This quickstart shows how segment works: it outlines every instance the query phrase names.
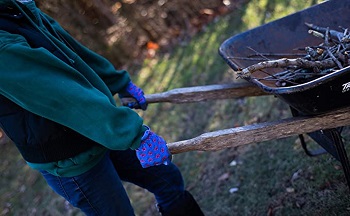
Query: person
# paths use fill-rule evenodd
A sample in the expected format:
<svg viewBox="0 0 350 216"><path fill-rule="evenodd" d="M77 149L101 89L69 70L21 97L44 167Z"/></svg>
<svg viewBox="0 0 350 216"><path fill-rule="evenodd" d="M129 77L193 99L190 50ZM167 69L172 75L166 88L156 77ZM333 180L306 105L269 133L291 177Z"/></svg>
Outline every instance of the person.
<svg viewBox="0 0 350 216"><path fill-rule="evenodd" d="M41 173L50 187L74 206L80 209L87 215L134 215L134 211L121 181L127 181L144 188L154 194L160 213L167 216L174 215L204 215L190 192L185 190L182 176L178 168L171 161L171 155L163 138L152 131L148 126L144 125L143 120L134 109L147 110L147 104L143 91L132 82L126 70L116 70L108 60L80 44L53 19L38 8L33 0L0 0L0 74L0 126L16 146L28 165ZM137 101L124 106L117 106L114 97L117 93L120 98L131 97Z"/></svg>

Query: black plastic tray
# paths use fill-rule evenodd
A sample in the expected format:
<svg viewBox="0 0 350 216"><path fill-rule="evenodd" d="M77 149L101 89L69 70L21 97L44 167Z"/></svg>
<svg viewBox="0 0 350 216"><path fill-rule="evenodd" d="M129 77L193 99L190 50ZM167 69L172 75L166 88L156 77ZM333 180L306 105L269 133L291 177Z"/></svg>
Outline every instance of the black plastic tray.
<svg viewBox="0 0 350 216"><path fill-rule="evenodd" d="M246 57L254 53L247 47L249 47L261 53L298 53L297 48L303 48L306 46L321 44L322 40L308 34L308 28L304 23L311 23L320 26L338 30L340 26L346 28L350 28L350 0L332 0L319 4L277 20L247 31L234 36L228 39L222 43L219 49L219 53L233 70L240 68L244 68L258 62L249 60L240 59L240 57ZM254 78L247 78L248 81L258 86L264 91L275 95L283 100L298 111L308 115L314 115L350 105L350 68L347 67L309 82L289 87L276 87L273 83L258 80L267 76L265 73L254 72ZM270 73L280 72L282 70L271 70Z"/></svg>

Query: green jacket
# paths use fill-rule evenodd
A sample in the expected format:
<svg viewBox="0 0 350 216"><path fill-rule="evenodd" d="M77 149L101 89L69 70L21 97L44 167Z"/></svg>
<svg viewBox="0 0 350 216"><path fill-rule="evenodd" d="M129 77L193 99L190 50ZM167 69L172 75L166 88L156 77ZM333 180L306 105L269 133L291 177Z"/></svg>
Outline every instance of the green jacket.
<svg viewBox="0 0 350 216"><path fill-rule="evenodd" d="M44 164L27 163L33 168L46 171L59 176L72 176L80 174L88 170L100 160L108 149L116 150L135 149L140 145L140 138L145 130L142 118L134 111L125 107L117 107L113 96L124 88L131 79L125 70L117 71L109 61L78 43L55 21L36 7L34 2L24 4L31 12L26 13L19 7L36 28L40 31L74 63L74 67L65 63L43 48L32 49L23 37L0 30L0 93L25 109L70 128L102 145L67 160ZM47 20L55 31L69 43L72 49L68 47L59 39L50 33L43 24L43 19ZM11 0L0 0L0 4L11 4L15 7L21 4Z"/></svg>

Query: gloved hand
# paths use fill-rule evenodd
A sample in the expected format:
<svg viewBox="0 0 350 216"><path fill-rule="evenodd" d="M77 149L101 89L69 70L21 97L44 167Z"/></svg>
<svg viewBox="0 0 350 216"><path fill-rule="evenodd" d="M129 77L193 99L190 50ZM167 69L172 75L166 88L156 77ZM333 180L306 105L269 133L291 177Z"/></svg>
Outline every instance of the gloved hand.
<svg viewBox="0 0 350 216"><path fill-rule="evenodd" d="M131 97L135 99L137 101L135 102L129 102L126 104L124 104L130 108L146 110L148 105L144 96L144 93L141 88L140 88L134 84L130 81L125 89L119 93L119 98L122 99L126 97Z"/></svg>
<svg viewBox="0 0 350 216"><path fill-rule="evenodd" d="M163 164L167 165L170 163L171 159L171 154L167 147L166 142L163 138L159 136L150 130L150 128L146 126L148 128L141 139L141 143L140 147L136 150L137 158L138 158L140 162L142 167L145 168L152 166L160 165Z"/></svg>

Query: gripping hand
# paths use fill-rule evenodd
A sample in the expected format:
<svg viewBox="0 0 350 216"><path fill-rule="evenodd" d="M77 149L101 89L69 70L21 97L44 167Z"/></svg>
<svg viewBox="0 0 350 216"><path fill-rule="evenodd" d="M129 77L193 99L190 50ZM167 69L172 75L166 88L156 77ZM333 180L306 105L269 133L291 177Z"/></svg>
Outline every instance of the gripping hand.
<svg viewBox="0 0 350 216"><path fill-rule="evenodd" d="M127 86L123 91L119 93L119 96L121 99L129 97L133 98L137 101L131 101L125 104L123 104L127 106L130 108L146 110L148 105L144 96L144 93L141 88L140 88L134 84L130 81Z"/></svg>
<svg viewBox="0 0 350 216"><path fill-rule="evenodd" d="M149 127L146 128L148 128L141 139L141 144L139 148L136 151L137 156L143 168L164 164L166 165L170 163L171 159L171 154L167 147L166 142L163 138L151 131Z"/></svg>

